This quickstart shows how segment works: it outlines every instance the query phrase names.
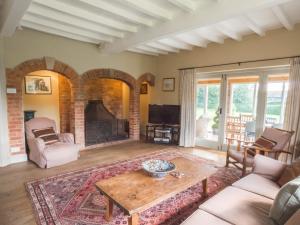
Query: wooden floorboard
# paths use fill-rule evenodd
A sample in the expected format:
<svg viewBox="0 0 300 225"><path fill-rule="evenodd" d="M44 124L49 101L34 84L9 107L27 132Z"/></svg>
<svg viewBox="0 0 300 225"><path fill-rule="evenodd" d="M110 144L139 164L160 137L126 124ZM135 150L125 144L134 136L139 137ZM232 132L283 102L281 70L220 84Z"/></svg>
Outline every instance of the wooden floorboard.
<svg viewBox="0 0 300 225"><path fill-rule="evenodd" d="M217 151L198 148L180 148L176 146L162 145L138 142L130 142L124 144L90 150L82 151L79 160L65 165L48 169L44 169L38 168L33 162L26 162L14 164L0 169L0 225L36 225L35 219L29 198L25 189L25 183L31 180L56 175L62 173L86 168L98 165L110 163L121 160L125 160L160 150L172 149L176 151L181 151L188 152L197 156L216 161L216 162L223 166L225 162L225 154Z"/></svg>

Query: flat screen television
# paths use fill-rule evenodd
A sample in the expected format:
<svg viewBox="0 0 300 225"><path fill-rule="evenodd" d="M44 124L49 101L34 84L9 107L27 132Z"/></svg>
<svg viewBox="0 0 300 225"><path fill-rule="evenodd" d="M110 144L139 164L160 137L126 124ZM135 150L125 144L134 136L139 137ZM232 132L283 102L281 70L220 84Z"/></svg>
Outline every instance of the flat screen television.
<svg viewBox="0 0 300 225"><path fill-rule="evenodd" d="M150 103L149 108L148 122L154 124L164 124L175 125L180 124L180 106L178 105L159 105L151 104Z"/></svg>

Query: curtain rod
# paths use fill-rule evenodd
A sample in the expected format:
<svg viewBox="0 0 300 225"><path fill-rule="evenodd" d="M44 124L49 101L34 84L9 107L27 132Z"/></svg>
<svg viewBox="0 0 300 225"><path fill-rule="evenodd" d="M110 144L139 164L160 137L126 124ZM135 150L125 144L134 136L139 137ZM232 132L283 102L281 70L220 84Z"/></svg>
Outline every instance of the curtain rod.
<svg viewBox="0 0 300 225"><path fill-rule="evenodd" d="M282 57L274 58L262 59L256 60L252 60L237 62L228 63L220 64L209 65L196 67L179 68L178 70L196 69L205 68L216 67L221 66L234 65L236 64L240 66L242 64L257 62L268 61L278 60L283 59L289 59L297 57L300 57L300 55L295 55L297 56Z"/></svg>

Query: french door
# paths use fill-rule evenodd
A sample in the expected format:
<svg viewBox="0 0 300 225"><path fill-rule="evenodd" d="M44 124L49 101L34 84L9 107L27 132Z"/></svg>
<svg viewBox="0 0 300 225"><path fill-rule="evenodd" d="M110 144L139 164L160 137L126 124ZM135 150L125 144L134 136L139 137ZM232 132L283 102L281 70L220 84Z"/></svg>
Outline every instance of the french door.
<svg viewBox="0 0 300 225"><path fill-rule="evenodd" d="M282 128L288 87L288 67L281 67L283 68L252 70L238 71L223 73L198 73L197 82L197 93L196 104L197 108L196 119L196 145L215 149L226 150L226 138L232 138L249 141L254 141L263 131L265 127L275 127Z"/></svg>

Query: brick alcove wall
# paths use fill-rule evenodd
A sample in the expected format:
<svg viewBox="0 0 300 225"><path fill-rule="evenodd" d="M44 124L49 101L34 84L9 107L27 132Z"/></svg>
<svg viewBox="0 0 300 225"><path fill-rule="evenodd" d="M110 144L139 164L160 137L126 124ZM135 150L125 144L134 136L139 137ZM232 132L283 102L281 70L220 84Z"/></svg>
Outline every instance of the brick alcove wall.
<svg viewBox="0 0 300 225"><path fill-rule="evenodd" d="M10 147L19 148L21 153L25 153L24 119L23 110L23 102L22 87L24 76L34 71L45 70L50 70L58 73L68 78L71 85L71 96L70 105L71 109L69 130L74 133L76 142L82 146L84 146L84 118L83 111L84 103L81 95L81 91L79 75L68 65L53 59L47 62L47 58L42 58L38 59L34 59L26 61L11 69L6 69L7 88L15 88L17 93L7 93L8 122L9 126L9 137Z"/></svg>
<svg viewBox="0 0 300 225"><path fill-rule="evenodd" d="M117 70L113 69L94 69L86 72L81 76L83 86L85 85L84 84L90 80L105 79L110 79L122 81L126 83L129 87L130 88L129 103L129 113L128 117L129 123L129 135L131 139L135 140L139 140L140 134L140 130L139 101L139 90L136 79L130 75L122 71Z"/></svg>

